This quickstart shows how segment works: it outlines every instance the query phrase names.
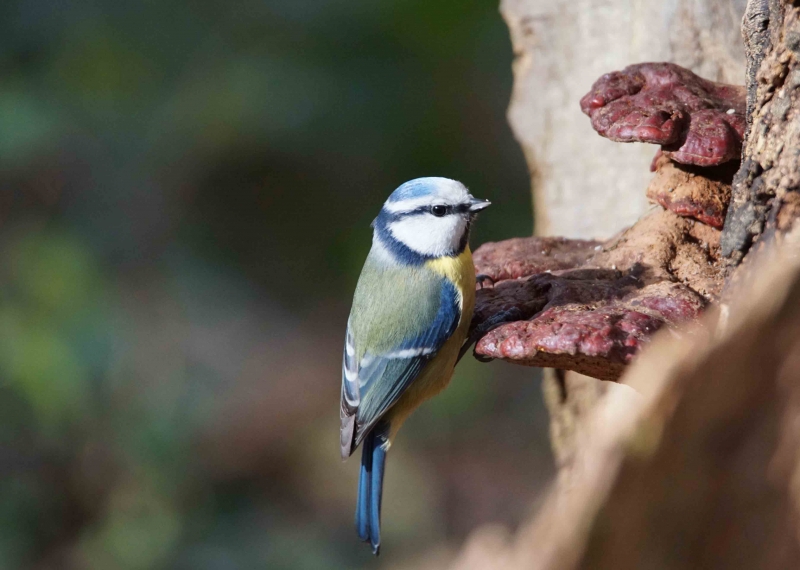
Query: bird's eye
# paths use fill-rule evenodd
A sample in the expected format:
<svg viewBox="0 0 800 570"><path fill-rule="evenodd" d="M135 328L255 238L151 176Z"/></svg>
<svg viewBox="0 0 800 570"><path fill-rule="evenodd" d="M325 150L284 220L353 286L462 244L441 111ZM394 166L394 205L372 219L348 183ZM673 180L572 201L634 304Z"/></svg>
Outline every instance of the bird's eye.
<svg viewBox="0 0 800 570"><path fill-rule="evenodd" d="M434 216L438 217L442 217L443 216L447 213L447 207L443 205L435 205L431 207L431 212Z"/></svg>

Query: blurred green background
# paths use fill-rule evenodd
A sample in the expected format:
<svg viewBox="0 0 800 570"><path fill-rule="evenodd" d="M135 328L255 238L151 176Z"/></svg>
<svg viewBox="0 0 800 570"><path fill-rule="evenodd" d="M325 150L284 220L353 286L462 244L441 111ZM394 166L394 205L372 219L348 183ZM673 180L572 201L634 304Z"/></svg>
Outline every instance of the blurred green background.
<svg viewBox="0 0 800 570"><path fill-rule="evenodd" d="M532 232L529 184L523 157L504 119L511 88L511 48L495 1L365 0L89 1L3 0L0 8L0 569L46 569L413 568L427 557L446 559L482 523L518 524L553 469L537 370L464 359L449 390L411 417L393 448L387 472L382 556L376 561L353 531L358 457L342 464L337 447L341 346L350 298L371 238L369 223L390 191L407 179L431 175L454 177L495 204L479 219L472 245Z"/></svg>

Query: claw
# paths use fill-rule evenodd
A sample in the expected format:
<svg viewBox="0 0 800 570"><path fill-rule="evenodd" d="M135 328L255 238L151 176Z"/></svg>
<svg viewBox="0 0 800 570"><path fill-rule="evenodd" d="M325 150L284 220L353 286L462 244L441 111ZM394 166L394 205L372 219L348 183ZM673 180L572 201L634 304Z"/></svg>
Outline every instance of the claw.
<svg viewBox="0 0 800 570"><path fill-rule="evenodd" d="M488 288L484 283L488 281L491 287L494 287L495 281L493 278L488 275L484 274L480 274L476 276L476 283L480 289Z"/></svg>

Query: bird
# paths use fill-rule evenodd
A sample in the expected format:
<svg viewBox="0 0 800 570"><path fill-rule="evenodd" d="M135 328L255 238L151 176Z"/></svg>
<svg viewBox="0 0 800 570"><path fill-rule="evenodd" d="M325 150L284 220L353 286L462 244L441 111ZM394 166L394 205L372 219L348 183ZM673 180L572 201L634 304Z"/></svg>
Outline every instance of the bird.
<svg viewBox="0 0 800 570"><path fill-rule="evenodd" d="M380 515L386 455L401 425L418 406L444 389L449 382L466 341L475 302L475 271L468 241L471 227L478 213L490 205L489 201L474 198L461 182L441 177L424 177L405 182L393 191L372 223L373 232L372 245L357 283L347 324L343 358L340 409L340 441L342 459L348 459L361 443L362 449L355 522L359 539L370 543L374 554L378 556L380 547Z"/></svg>

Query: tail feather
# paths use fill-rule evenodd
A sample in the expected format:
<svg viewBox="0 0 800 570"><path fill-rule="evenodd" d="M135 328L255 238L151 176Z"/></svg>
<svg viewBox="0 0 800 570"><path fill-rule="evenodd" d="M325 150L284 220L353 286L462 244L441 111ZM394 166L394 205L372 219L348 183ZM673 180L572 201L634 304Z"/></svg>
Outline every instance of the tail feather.
<svg viewBox="0 0 800 570"><path fill-rule="evenodd" d="M369 514L370 504L370 486L372 467L373 445L373 437L367 437L362 448L361 463L361 467L359 479L356 512L356 526L359 538L363 541L369 541L370 537L370 518Z"/></svg>
<svg viewBox="0 0 800 570"><path fill-rule="evenodd" d="M380 544L380 518L383 484L383 480L385 467L386 451L381 441L376 443L373 452L373 469L371 477L370 502L371 515L370 522L370 541L372 545L374 554L378 556Z"/></svg>
<svg viewBox="0 0 800 570"><path fill-rule="evenodd" d="M361 541L370 542L373 552L377 557L380 547L380 518L382 491L386 457L385 445L388 441L389 423L381 422L366 436L362 449L362 457L356 513L356 527Z"/></svg>

